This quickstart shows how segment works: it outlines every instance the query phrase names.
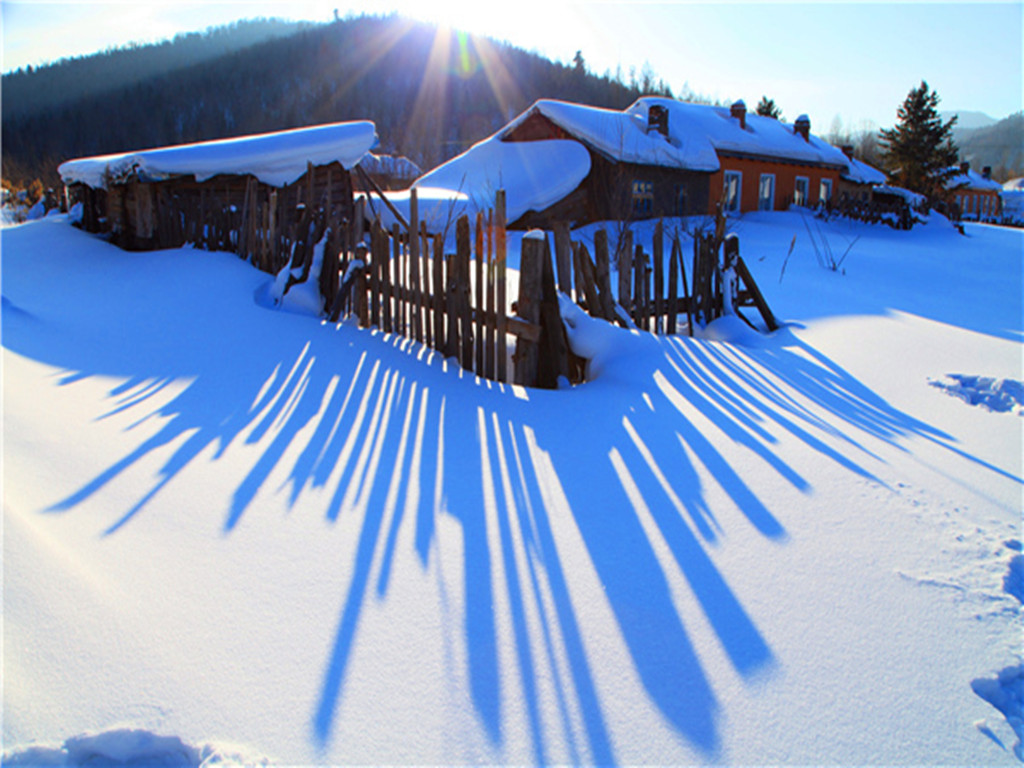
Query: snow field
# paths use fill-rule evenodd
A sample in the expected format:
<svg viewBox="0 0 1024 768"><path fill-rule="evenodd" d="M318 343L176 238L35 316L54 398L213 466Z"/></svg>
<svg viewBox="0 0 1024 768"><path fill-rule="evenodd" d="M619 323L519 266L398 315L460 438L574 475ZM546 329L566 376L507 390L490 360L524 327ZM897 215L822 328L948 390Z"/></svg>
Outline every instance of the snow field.
<svg viewBox="0 0 1024 768"><path fill-rule="evenodd" d="M56 760L75 735L148 733L139 743L188 746L233 743L274 763L900 763L1016 764L1021 607L1012 577L1020 557L1021 417L967 406L928 383L951 373L1020 380L1020 233L969 224L965 238L937 219L908 233L839 222L821 226L837 244L859 236L841 275L819 268L800 214L749 215L736 222L743 255L785 328L767 337L714 328L707 339L659 339L574 316L573 342L593 355L592 380L569 391L540 392L483 382L407 340L259 305L272 280L229 255L198 252L123 253L52 218L3 231L4 461L4 744L9 756L25 755L32 741ZM794 233L798 239L781 282L778 276Z"/></svg>

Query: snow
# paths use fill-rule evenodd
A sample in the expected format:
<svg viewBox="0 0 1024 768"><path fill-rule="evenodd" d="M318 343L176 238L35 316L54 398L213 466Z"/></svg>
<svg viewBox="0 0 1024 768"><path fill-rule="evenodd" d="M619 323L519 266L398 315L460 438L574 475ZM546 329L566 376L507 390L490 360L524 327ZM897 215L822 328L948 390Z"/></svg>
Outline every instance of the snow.
<svg viewBox="0 0 1024 768"><path fill-rule="evenodd" d="M958 167L957 173L946 180L946 187L949 189L961 188L999 192L1003 192L1003 185L1002 185L990 178L986 178L981 174L974 170L969 168L965 171Z"/></svg>
<svg viewBox="0 0 1024 768"><path fill-rule="evenodd" d="M292 183L306 173L308 164L325 165L339 161L347 170L355 167L377 141L374 124L368 120L320 125L306 128L72 160L62 163L58 170L65 184L79 182L95 188L105 188L108 179L121 180L136 172L142 180L158 180L181 175L194 175L199 182L221 174L251 174L266 184L281 187Z"/></svg>
<svg viewBox="0 0 1024 768"><path fill-rule="evenodd" d="M846 158L847 170L841 174L842 178L846 179L855 183L864 184L877 184L884 185L888 179L883 172L856 158L848 157Z"/></svg>
<svg viewBox="0 0 1024 768"><path fill-rule="evenodd" d="M410 340L269 305L274 280L229 254L190 250L127 253L51 217L2 229L4 764L473 764L1020 764L1022 417L967 404L931 385L952 372L1004 381L1022 379L1022 231L966 222L963 237L939 215L908 232L843 220L819 223L818 235L849 251L844 274L819 268L802 212L752 213L732 221L745 259L783 328L757 335L731 317L710 325L699 338L660 338L595 320L563 302L570 341L589 360L590 381L567 390L537 391L482 381ZM520 239L510 238L509 271L515 273ZM634 227L637 242L648 242L653 222ZM675 220L667 231L691 230L697 222Z"/></svg>
<svg viewBox="0 0 1024 768"><path fill-rule="evenodd" d="M420 177L413 186L418 189L449 189L449 200L465 194L470 202L469 208L457 207L453 215L442 206L435 206L433 218L442 213L453 221L466 210L485 210L494 205L494 194L499 189L506 190L506 215L509 222L514 221L530 210L540 211L557 202L574 190L590 171L590 155L578 142L567 140L552 140L528 142L503 142L494 136L476 144L464 153ZM426 217L430 231L439 231L436 221Z"/></svg>

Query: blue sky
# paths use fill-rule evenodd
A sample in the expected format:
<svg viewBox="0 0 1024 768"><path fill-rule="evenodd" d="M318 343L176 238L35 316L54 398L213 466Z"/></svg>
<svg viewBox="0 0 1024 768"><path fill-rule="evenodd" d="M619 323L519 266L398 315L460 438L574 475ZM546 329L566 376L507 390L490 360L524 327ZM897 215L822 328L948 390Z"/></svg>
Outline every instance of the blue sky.
<svg viewBox="0 0 1024 768"><path fill-rule="evenodd" d="M115 3L3 0L3 71L93 52L132 41L150 41L258 15L328 21L336 8L340 14L398 12L490 35L568 63L579 48L591 70L597 73L639 71L647 64L678 93L686 85L695 92L722 99L744 98L751 107L765 94L774 99L788 120L807 112L816 132L823 134L838 123L852 130L894 123L896 110L909 90L924 79L940 94L942 109L982 111L997 119L1022 109L1023 2L888 3L778 2L581 2L522 0L510 4L463 0L399 0L395 2L206 2L139 0Z"/></svg>

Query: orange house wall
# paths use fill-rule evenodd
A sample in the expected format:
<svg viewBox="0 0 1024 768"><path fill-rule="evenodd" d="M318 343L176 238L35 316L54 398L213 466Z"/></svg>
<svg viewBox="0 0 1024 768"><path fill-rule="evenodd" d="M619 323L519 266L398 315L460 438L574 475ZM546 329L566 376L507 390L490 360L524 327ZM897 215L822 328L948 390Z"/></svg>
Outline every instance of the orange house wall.
<svg viewBox="0 0 1024 768"><path fill-rule="evenodd" d="M775 175L775 189L774 210L782 210L794 198L797 176L809 178L809 206L816 206L819 202L820 181L824 178L832 180L832 200L837 200L839 185L839 170L807 165L774 162L755 159L728 157L720 157L721 169L711 176L708 213L713 214L724 190L724 171L739 171L742 175L741 201L740 206L741 212L758 211L758 194L761 174L770 173Z"/></svg>
<svg viewBox="0 0 1024 768"><path fill-rule="evenodd" d="M1001 197L997 191L985 189L975 189L965 188L956 192L957 203L960 205L962 211L974 215L979 213L978 208L981 198L989 198L989 210L988 215L996 216L1001 214ZM970 207L968 208L967 199L970 198Z"/></svg>

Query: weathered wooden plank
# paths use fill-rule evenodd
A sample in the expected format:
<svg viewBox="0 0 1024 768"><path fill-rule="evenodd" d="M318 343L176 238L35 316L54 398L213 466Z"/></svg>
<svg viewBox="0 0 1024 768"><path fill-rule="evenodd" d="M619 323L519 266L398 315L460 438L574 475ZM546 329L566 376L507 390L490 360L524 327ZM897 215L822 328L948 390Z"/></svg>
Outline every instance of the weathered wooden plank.
<svg viewBox="0 0 1024 768"><path fill-rule="evenodd" d="M760 313L769 331L777 330L779 326L764 297L754 280L741 256L737 254L736 265L736 269L737 275L744 284Z"/></svg>
<svg viewBox="0 0 1024 768"><path fill-rule="evenodd" d="M543 262L545 239L542 233L529 233L523 237L520 254L520 274L517 304L517 313L519 317L529 323L537 325L541 323L541 305L543 286ZM519 338L516 349L514 379L515 383L524 386L533 386L537 384L539 356L539 344Z"/></svg>
<svg viewBox="0 0 1024 768"><path fill-rule="evenodd" d="M538 349L539 356L536 385L543 388L557 389L561 378L569 381L569 347L567 337L561 318L553 264L546 236L545 236L541 257L541 279L540 318L542 331Z"/></svg>
<svg viewBox="0 0 1024 768"><path fill-rule="evenodd" d="M594 234L595 260L595 282L599 297L603 317L610 321L615 321L616 315L614 308L614 298L612 293L610 275L610 258L607 231L599 228Z"/></svg>
<svg viewBox="0 0 1024 768"><path fill-rule="evenodd" d="M495 195L495 262L496 304L497 318L496 377L499 382L508 382L507 357L507 313L506 258L507 254L506 235L506 199L505 190L499 188Z"/></svg>
<svg viewBox="0 0 1024 768"><path fill-rule="evenodd" d="M645 293L646 281L646 257L641 244L636 244L634 251L633 265L634 271L633 302L634 304L633 319L638 328L646 330L646 297Z"/></svg>
<svg viewBox="0 0 1024 768"><path fill-rule="evenodd" d="M474 248L474 283L473 288L474 308L480 311L474 312L474 329L473 333L474 349L474 371L480 376L484 376L484 347L485 337L483 320L485 303L484 292L484 267L485 257L484 246L485 242L484 221L483 211L478 211L475 224Z"/></svg>
<svg viewBox="0 0 1024 768"><path fill-rule="evenodd" d="M581 242L576 244L574 248L574 258L577 264L577 269L582 285L577 289L583 293L588 313L593 317L606 319L597 289L596 282L595 268L585 245Z"/></svg>
<svg viewBox="0 0 1024 768"><path fill-rule="evenodd" d="M444 274L444 265L443 242L441 235L435 235L433 242L433 289L434 311L434 348L444 353L446 349L446 286Z"/></svg>
<svg viewBox="0 0 1024 768"><path fill-rule="evenodd" d="M425 222L419 222L419 229L414 236L420 241L422 289L421 296L421 302L424 318L423 322L424 328L424 342L429 347L433 347L433 337L434 329L433 316L431 310L431 275L430 242L426 229Z"/></svg>
<svg viewBox="0 0 1024 768"><path fill-rule="evenodd" d="M572 273L573 251L568 222L560 221L553 225L558 290L571 297L572 291Z"/></svg>
<svg viewBox="0 0 1024 768"><path fill-rule="evenodd" d="M495 367L496 339L495 292L494 242L493 209L488 211L486 222L486 240L485 249L486 253L485 274L486 283L485 288L485 310L487 317L485 324L485 336L483 340L484 354L484 377L493 380L496 374Z"/></svg>
<svg viewBox="0 0 1024 768"><path fill-rule="evenodd" d="M632 230L626 229L619 236L617 265L618 273L618 302L627 315L632 315L633 251L633 245Z"/></svg>
<svg viewBox="0 0 1024 768"><path fill-rule="evenodd" d="M662 333L664 329L663 319L664 309L664 268L663 257L664 253L663 246L663 223L660 218L655 225L652 247L653 275L653 304L654 318L653 329L655 333Z"/></svg>
<svg viewBox="0 0 1024 768"><path fill-rule="evenodd" d="M474 332L471 301L471 265L472 253L470 237L470 224L469 217L465 216L466 239L463 248L458 250L460 277L459 286L460 326L461 344L460 363L465 370L473 370L473 354Z"/></svg>
<svg viewBox="0 0 1024 768"><path fill-rule="evenodd" d="M680 247L677 234L672 241L669 264L668 278L666 334L673 335L677 332L677 317L679 309L678 302L678 285L680 261Z"/></svg>

